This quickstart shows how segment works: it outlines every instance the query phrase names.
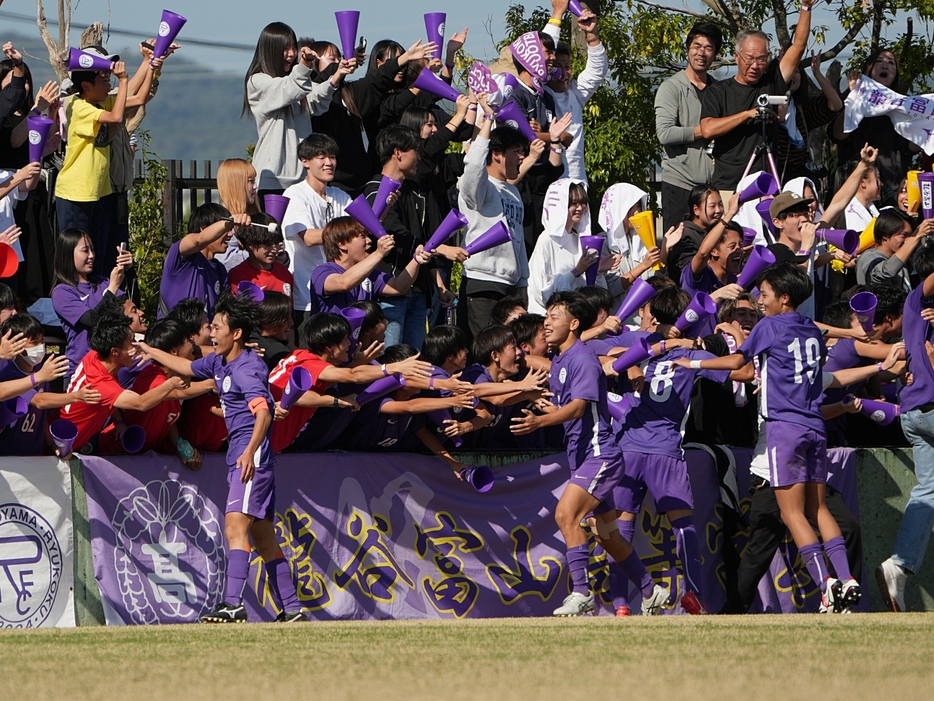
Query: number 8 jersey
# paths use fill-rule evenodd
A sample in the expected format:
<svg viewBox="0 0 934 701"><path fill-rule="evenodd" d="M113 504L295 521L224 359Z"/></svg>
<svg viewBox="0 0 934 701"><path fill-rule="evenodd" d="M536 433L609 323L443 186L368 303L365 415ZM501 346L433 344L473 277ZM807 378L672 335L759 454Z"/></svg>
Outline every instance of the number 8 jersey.
<svg viewBox="0 0 934 701"><path fill-rule="evenodd" d="M676 348L663 355L651 359L644 368L645 380L639 404L631 410L619 435L619 446L625 452L634 452L669 456L678 459L684 459L681 443L690 405L690 400L695 379L698 375L722 384L729 380L730 372L726 370L696 370L675 366L673 362L679 358L694 360L715 359L714 355L706 351Z"/></svg>
<svg viewBox="0 0 934 701"><path fill-rule="evenodd" d="M812 320L796 312L765 317L757 323L746 340L738 350L748 361L755 357L759 357L761 378L759 409L763 418L795 423L825 435L825 425L820 412L822 389L821 368L825 354L825 345L822 335Z"/></svg>

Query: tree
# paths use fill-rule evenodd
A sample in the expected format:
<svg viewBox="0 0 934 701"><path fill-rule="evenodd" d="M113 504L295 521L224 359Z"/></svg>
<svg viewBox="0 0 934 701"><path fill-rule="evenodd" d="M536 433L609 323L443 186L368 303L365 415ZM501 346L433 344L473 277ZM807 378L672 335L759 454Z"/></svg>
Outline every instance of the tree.
<svg viewBox="0 0 934 701"><path fill-rule="evenodd" d="M37 23L40 35L48 50L51 64L60 83L68 77L67 65L67 51L69 46L72 11L72 0L57 0L58 20L58 41L56 42L49 31L44 5L44 0L37 0Z"/></svg>

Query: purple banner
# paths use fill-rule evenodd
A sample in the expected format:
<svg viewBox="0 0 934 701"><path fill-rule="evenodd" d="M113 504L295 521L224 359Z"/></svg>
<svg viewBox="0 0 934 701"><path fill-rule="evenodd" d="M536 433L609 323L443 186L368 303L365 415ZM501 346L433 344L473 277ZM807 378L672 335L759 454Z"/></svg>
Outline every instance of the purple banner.
<svg viewBox="0 0 934 701"><path fill-rule="evenodd" d="M409 619L549 616L570 590L563 543L552 516L568 475L564 455L496 468L493 490L481 495L455 477L439 459L413 455L322 453L309 455L280 455L277 467L276 531L296 582L300 601L312 619ZM194 622L222 597L225 569L222 507L227 497L226 466L222 455L208 455L200 472L185 471L174 458L148 453L139 457L83 458L95 571L109 625ZM707 452L688 451L689 471L696 503L695 520L703 554L708 610L717 611L723 605L722 511L716 465ZM656 516L649 500L638 521L635 545L656 581L680 595L683 588L675 567L675 540L665 517ZM765 611L816 610L816 589L800 573L793 582L781 552L760 587ZM276 615L258 555L253 553L245 600L252 621L270 621ZM602 614L611 614L605 555L598 548L589 565L593 584L603 600ZM745 469L749 457L738 456L741 496L748 510ZM854 488L849 497L855 497L855 463L843 472Z"/></svg>

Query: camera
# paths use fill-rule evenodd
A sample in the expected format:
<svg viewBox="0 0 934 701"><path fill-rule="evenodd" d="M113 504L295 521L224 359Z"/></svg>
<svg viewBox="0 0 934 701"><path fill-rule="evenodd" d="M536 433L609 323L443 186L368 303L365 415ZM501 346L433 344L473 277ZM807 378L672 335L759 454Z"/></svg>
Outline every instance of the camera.
<svg viewBox="0 0 934 701"><path fill-rule="evenodd" d="M763 94L758 96L757 101L758 107L763 107L786 105L788 104L789 99L787 95L776 96Z"/></svg>

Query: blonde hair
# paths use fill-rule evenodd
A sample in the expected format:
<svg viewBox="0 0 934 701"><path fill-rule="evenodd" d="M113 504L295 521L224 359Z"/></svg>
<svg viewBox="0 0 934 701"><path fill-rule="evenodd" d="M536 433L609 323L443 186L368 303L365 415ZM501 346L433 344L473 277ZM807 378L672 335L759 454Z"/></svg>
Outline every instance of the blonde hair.
<svg viewBox="0 0 934 701"><path fill-rule="evenodd" d="M256 177L255 168L245 160L236 158L222 161L218 167L217 176L217 185L221 200L231 214L255 214L261 211L258 201L258 194L253 203L248 204L246 199L247 181Z"/></svg>

